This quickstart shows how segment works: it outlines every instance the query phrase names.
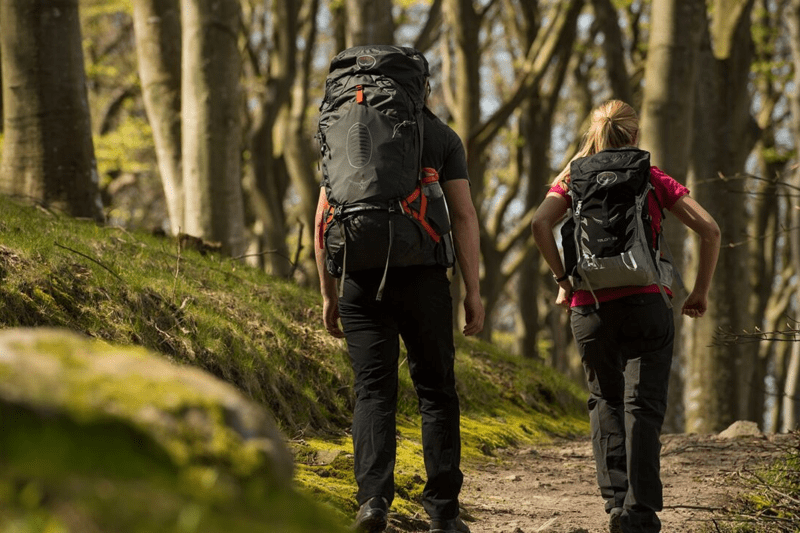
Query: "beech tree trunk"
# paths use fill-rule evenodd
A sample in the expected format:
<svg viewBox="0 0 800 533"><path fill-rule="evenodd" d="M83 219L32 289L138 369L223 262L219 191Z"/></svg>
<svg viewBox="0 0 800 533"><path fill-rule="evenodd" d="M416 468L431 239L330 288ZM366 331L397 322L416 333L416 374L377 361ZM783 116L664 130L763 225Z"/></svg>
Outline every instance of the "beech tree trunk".
<svg viewBox="0 0 800 533"><path fill-rule="evenodd" d="M800 149L800 0L791 0L786 15L790 36L789 40L792 48L792 60L794 68L794 90L789 99L792 113L792 131L795 142L795 153ZM790 354L790 361L787 368L782 403L782 431L790 431L796 429L800 423L800 341L794 340ZM791 255L795 277L800 271L800 199L793 195L790 199L791 222L789 236ZM796 168L792 177L792 185L800 188L800 168ZM800 284L795 284L795 302L800 302Z"/></svg>
<svg viewBox="0 0 800 533"><path fill-rule="evenodd" d="M651 26L648 49L641 114L640 146L651 153L651 162L681 183L686 183L691 148L694 105L694 96L686 87L694 87L697 76L697 59L701 32L705 19L705 0L653 0L651 7L651 18L659 23ZM682 370L685 366L686 348L681 342L682 323L680 309L685 295L678 291L676 286L672 288L674 293L675 337L675 348L669 387L668 407L665 428L670 431L680 431L683 427L683 387ZM665 236L678 268L686 277L687 288L691 290L693 271L687 269L683 249L687 230L676 218L668 218L665 222Z"/></svg>
<svg viewBox="0 0 800 533"><path fill-rule="evenodd" d="M241 142L240 117L242 102L239 88L241 60L238 44L240 15L238 0L190 0L182 3L182 143L186 233L208 240L221 243L223 252L234 256L242 253L245 247L241 173Z"/></svg>
<svg viewBox="0 0 800 533"><path fill-rule="evenodd" d="M735 179L744 168L746 158L758 138L757 126L750 112L750 100L747 88L752 58L752 42L750 31L751 0L742 0L735 2L715 1L711 11L715 15L702 43L695 111L694 148L690 180L693 195L716 219L722 231L723 246L709 297L709 308L704 318L687 323L692 343L687 354L688 363L685 398L686 410L686 430L692 432L716 432L745 417L757 383L752 383L754 361L747 359L745 351L739 345L723 346L713 342L719 330L738 332L754 325L747 312L750 287L746 270L748 250L744 247L730 247L725 245L745 240L744 194L741 180Z"/></svg>
<svg viewBox="0 0 800 533"><path fill-rule="evenodd" d="M392 12L392 0L345 0L346 19L347 19L345 38L346 46L350 47L359 45L378 44L394 44L394 33L395 27Z"/></svg>
<svg viewBox="0 0 800 533"><path fill-rule="evenodd" d="M184 229L184 199L181 152L181 21L179 0L135 0L133 4L133 18L139 71L145 108L153 134L159 170L165 196L171 231L175 235Z"/></svg>
<svg viewBox="0 0 800 533"><path fill-rule="evenodd" d="M78 0L61 0L57 2L42 0L3 0L0 4L0 42L3 50L2 65L4 115L4 138L0 171L0 193L60 210L72 216L104 221L92 136L84 67Z"/></svg>

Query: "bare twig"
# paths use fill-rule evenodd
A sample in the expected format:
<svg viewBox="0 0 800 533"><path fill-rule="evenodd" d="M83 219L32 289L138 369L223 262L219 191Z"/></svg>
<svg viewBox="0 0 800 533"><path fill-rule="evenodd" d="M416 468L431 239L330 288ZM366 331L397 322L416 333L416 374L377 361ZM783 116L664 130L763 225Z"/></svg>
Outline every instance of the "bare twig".
<svg viewBox="0 0 800 533"><path fill-rule="evenodd" d="M300 261L300 255L302 251L303 247L303 234L304 224L299 220L298 237L298 241L293 262L292 263L292 268L290 272L289 279L293 278L296 271L299 265Z"/></svg>
<svg viewBox="0 0 800 533"><path fill-rule="evenodd" d="M177 238L177 255L175 271L174 276L173 290L172 297L173 305L176 301L177 286L180 268L180 264L182 255L182 249L181 240Z"/></svg>
<svg viewBox="0 0 800 533"><path fill-rule="evenodd" d="M81 256L95 263L110 273L115 277L121 281L125 281L121 277L107 266L98 260L87 255L83 253L68 247L60 244L54 241L55 246L66 250Z"/></svg>

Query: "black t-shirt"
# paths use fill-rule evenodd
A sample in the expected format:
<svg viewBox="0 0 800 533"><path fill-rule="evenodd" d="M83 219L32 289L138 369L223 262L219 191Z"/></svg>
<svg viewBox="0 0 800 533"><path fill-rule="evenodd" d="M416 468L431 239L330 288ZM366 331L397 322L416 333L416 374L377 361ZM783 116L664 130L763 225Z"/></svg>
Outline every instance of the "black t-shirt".
<svg viewBox="0 0 800 533"><path fill-rule="evenodd" d="M433 168L438 172L440 182L459 179L469 179L464 146L456 132L442 121L431 111L426 107L424 111L424 146L422 158L422 166Z"/></svg>

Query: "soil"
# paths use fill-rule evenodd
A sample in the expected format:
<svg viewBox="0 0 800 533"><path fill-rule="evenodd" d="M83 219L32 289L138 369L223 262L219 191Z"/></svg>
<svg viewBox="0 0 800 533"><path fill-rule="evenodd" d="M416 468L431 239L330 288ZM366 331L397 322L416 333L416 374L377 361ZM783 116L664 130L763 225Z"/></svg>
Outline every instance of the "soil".
<svg viewBox="0 0 800 533"><path fill-rule="evenodd" d="M480 466L465 469L465 481L461 498L463 509L462 514L473 533L593 533L608 532L608 519L597 486L590 442L588 438L559 442L551 445L498 454L492 461ZM713 521L722 519L721 511L732 502L738 493L747 489L742 477L784 455L790 446L797 445L797 437L788 435L724 437L717 435L672 434L662 436L662 480L664 488L664 509L659 514L664 532L696 532L703 524L713 526ZM418 526L406 529L425 531L427 524L420 520Z"/></svg>

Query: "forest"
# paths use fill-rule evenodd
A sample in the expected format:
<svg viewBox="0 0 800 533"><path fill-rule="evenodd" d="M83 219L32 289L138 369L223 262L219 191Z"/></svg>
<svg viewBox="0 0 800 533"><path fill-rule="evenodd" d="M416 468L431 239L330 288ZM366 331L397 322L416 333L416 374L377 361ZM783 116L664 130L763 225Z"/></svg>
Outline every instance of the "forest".
<svg viewBox="0 0 800 533"><path fill-rule="evenodd" d="M716 219L722 231L722 248L706 317L691 323L679 320L666 431L715 432L738 420L753 420L767 432L787 432L797 427L800 407L800 344L797 340L800 257L800 173L797 156L800 122L800 0L58 0L10 0L0 3L3 119L0 194L107 225L201 239L229 256L301 285L316 288L312 233L320 177L316 122L330 59L341 50L357 44L384 43L415 47L426 55L432 70L431 109L459 134L467 150L472 196L480 217L481 289L488 318L482 337L524 358L538 358L580 381L583 375L565 316L553 304L557 290L531 239L530 219L552 180L577 150L591 108L613 97L633 104L642 120L641 147L651 152L652 163L690 188L692 194ZM698 244L667 218L668 240L688 286L692 283ZM457 277L453 297L461 295Z"/></svg>

